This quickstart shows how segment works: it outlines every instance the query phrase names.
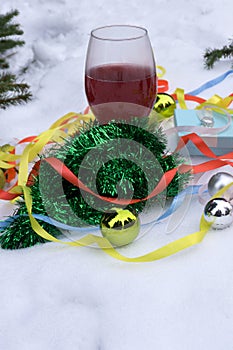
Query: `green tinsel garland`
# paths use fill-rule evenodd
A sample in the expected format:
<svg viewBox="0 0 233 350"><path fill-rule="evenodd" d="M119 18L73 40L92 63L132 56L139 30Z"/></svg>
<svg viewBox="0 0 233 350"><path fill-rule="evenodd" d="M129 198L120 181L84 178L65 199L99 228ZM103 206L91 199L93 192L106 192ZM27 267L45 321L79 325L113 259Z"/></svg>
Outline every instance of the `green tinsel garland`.
<svg viewBox="0 0 233 350"><path fill-rule="evenodd" d="M100 196L128 198L129 193L133 193L133 198L141 199L146 197L159 181L163 173L183 163L183 159L177 154L168 155L164 157L166 153L166 139L162 131L153 123L149 123L147 119L139 119L132 124L111 122L105 125L99 125L92 123L84 125L83 130L72 137L68 138L62 146L58 145L42 156L39 176L35 177L34 182L31 186L31 190L33 201L33 213L46 215L65 224L73 226L99 225L103 212L109 209L109 203L104 202L90 194L85 193L85 200L79 189L64 179L47 163L43 162L43 158L54 157L62 161L86 186L95 191L95 186ZM20 201L15 214L20 216L8 226L0 237L1 248L14 249L30 246L45 241L32 230L24 201ZM150 200L150 204L156 201L162 201L164 197L173 197L184 187L189 178L189 174L181 174L177 173L165 192ZM60 230L50 224L39 221L42 226L51 234L55 236L61 234ZM145 201L134 204L130 204L127 208L138 213L142 212L146 202ZM157 162L152 158L145 156L146 149L156 158ZM117 150L117 158L111 155ZM148 176L152 183L148 184Z"/></svg>

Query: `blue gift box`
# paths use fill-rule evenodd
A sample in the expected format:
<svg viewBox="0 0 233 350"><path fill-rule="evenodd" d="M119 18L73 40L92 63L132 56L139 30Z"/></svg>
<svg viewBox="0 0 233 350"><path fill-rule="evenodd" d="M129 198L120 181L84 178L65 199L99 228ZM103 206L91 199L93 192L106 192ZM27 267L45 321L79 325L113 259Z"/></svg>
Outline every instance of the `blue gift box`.
<svg viewBox="0 0 233 350"><path fill-rule="evenodd" d="M230 126L223 131L215 135L208 135L208 131L212 128L206 128L206 134L200 135L204 141L216 155L222 155L233 151L233 123L231 123ZM202 126L200 118L198 116L199 110L190 110L176 109L174 115L174 122L176 127L183 126L198 127ZM217 112L213 112L212 114L214 121L214 128L220 128L225 126L228 122L226 116ZM189 151L190 155L203 155L196 147L192 142L188 142L187 147ZM184 135L195 131L196 130L188 132L178 132L179 136L183 136Z"/></svg>

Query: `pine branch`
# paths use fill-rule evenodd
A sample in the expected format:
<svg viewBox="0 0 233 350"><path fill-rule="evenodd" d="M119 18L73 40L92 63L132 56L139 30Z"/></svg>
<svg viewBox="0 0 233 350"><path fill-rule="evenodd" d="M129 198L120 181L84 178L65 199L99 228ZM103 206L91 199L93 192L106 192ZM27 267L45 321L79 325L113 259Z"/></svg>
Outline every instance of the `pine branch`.
<svg viewBox="0 0 233 350"><path fill-rule="evenodd" d="M9 37L23 34L23 31L19 28L19 24L15 24L9 23L13 18L13 17L18 15L20 13L16 10L14 10L4 15L0 15L0 67L1 69L5 69L9 68L9 64L7 61L8 56L5 55L6 51L10 50L16 47L22 46L26 43L23 41L9 38Z"/></svg>
<svg viewBox="0 0 233 350"><path fill-rule="evenodd" d="M2 28L9 22L13 19L13 17L17 16L19 15L19 11L17 10L13 10L3 15L0 15L0 28Z"/></svg>
<svg viewBox="0 0 233 350"><path fill-rule="evenodd" d="M20 29L19 28L19 24L9 24L4 27L1 27L0 38L2 38L14 35L22 35L23 33L24 32Z"/></svg>
<svg viewBox="0 0 233 350"><path fill-rule="evenodd" d="M5 109L10 106L13 105L13 106L20 105L24 103L26 103L30 100L32 96L30 92L29 93L25 93L16 95L12 97L10 96L5 97L2 100L0 95L0 108Z"/></svg>
<svg viewBox="0 0 233 350"><path fill-rule="evenodd" d="M12 50L16 47L22 46L26 43L22 40L18 40L13 38L13 36L22 35L23 31L20 29L19 24L10 23L14 16L16 16L20 13L16 10L14 10L4 15L0 15L0 69L5 69L10 68L9 65L8 58L16 53ZM29 85L21 82L17 82L17 77L9 72L7 73L0 73L0 109L4 109L11 105L17 105L28 102L32 98L32 94L29 90Z"/></svg>
<svg viewBox="0 0 233 350"><path fill-rule="evenodd" d="M25 42L20 40L7 39L3 39L1 40L0 41L0 54L17 46L22 46L26 43Z"/></svg>
<svg viewBox="0 0 233 350"><path fill-rule="evenodd" d="M204 56L204 64L205 68L209 69L213 68L214 64L222 58L229 58L229 59L233 58L233 41L228 45L229 46L225 45L220 49L212 49L208 48L205 52L203 58Z"/></svg>
<svg viewBox="0 0 233 350"><path fill-rule="evenodd" d="M0 75L0 94L9 91L14 91L21 92L23 88L24 89L28 89L28 85L24 83L16 83L16 76L8 73L9 74L4 74Z"/></svg>
<svg viewBox="0 0 233 350"><path fill-rule="evenodd" d="M0 108L5 109L5 108L10 106L11 105L17 105L28 102L32 97L32 95L29 90L29 86L25 83L17 83L16 80L16 76L11 74L2 74L0 77Z"/></svg>

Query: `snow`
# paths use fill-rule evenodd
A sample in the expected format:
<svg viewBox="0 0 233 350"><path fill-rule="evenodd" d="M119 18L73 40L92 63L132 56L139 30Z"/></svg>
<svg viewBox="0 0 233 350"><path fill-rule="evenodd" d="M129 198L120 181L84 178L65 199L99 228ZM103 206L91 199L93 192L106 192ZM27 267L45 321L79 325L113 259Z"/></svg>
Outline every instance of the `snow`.
<svg viewBox="0 0 233 350"><path fill-rule="evenodd" d="M0 251L0 349L5 350L75 350L136 350L147 349L172 350L233 349L233 311L232 248L233 242L232 227L222 231L211 231L200 245L186 250L169 258L150 263L133 264L117 261L105 254L100 249L86 248L77 248L51 243L17 251ZM9 0L1 3L1 14L16 7L20 12L18 19L22 26L26 43L12 59L11 64L17 74L23 67L29 66L22 78L31 85L34 98L32 102L20 107L13 107L0 111L1 127L0 137L3 141L37 134L46 129L59 117L70 111L82 111L87 104L83 87L83 76L85 57L90 30L96 27L109 24L135 24L148 29L157 64L165 66L171 93L179 86L188 91L225 72L230 67L228 62L220 62L211 72L204 69L202 56L205 48L222 46L232 34L232 0L217 1L159 0L132 1L91 0ZM179 225L168 234L168 222L156 224L150 232L130 246L121 249L122 254L133 256L143 254L179 237L198 230L198 224L203 208L196 197L191 199L184 217L180 220ZM228 76L224 82L202 93L202 97L209 97L216 93L223 97L232 92L232 76ZM13 211L11 203L1 203L1 217Z"/></svg>

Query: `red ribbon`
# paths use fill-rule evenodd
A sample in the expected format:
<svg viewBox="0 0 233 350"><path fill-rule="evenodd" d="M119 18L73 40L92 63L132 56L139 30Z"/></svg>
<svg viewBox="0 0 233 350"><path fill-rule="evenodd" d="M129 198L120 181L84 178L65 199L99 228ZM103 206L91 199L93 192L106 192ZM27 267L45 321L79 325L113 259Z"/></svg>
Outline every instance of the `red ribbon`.
<svg viewBox="0 0 233 350"><path fill-rule="evenodd" d="M197 103L201 104L205 102L206 102L206 100L200 97L187 94L184 95L185 100L197 102ZM171 96L175 99L173 100L177 100L177 95L175 94L171 94Z"/></svg>
<svg viewBox="0 0 233 350"><path fill-rule="evenodd" d="M21 193L15 194L14 192L14 194L9 192L10 191L5 191L1 189L0 190L0 199L3 200L12 200L16 198L17 197L23 193Z"/></svg>
<svg viewBox="0 0 233 350"><path fill-rule="evenodd" d="M167 80L163 79L158 79L158 93L162 93L168 91L169 87L169 84Z"/></svg>
<svg viewBox="0 0 233 350"><path fill-rule="evenodd" d="M233 152L230 152L224 155L220 156L216 156L214 153L203 140L200 136L194 133L186 135L182 136L178 144L176 151L180 149L190 141L200 150L202 154L209 158L215 158L212 160L210 160L197 165L186 165L184 164L178 167L172 169L163 174L163 175L159 182L152 192L145 198L141 199L134 199L130 200L122 199L118 199L101 196L95 193L79 180L76 176L71 170L66 167L66 165L59 160L55 158L47 158L43 159L48 163L64 178L75 186L87 192L104 201L123 205L128 204L132 204L137 203L141 201L145 201L157 195L163 191L171 182L178 171L181 173L190 172L194 174L205 172L211 170L227 165L233 166L233 162L226 159L233 158Z"/></svg>
<svg viewBox="0 0 233 350"><path fill-rule="evenodd" d="M90 189L81 181L76 176L65 164L56 158L50 157L52 158L46 158L42 160L45 161L49 164L65 179L71 183L75 186L83 190L104 201L117 204L123 205L134 204L143 201L145 201L157 195L163 191L167 187L174 177L178 170L178 168L174 168L164 173L162 177L157 185L151 193L146 197L142 199L134 199L130 200L124 199L120 199L109 197L101 196L94 192Z"/></svg>

